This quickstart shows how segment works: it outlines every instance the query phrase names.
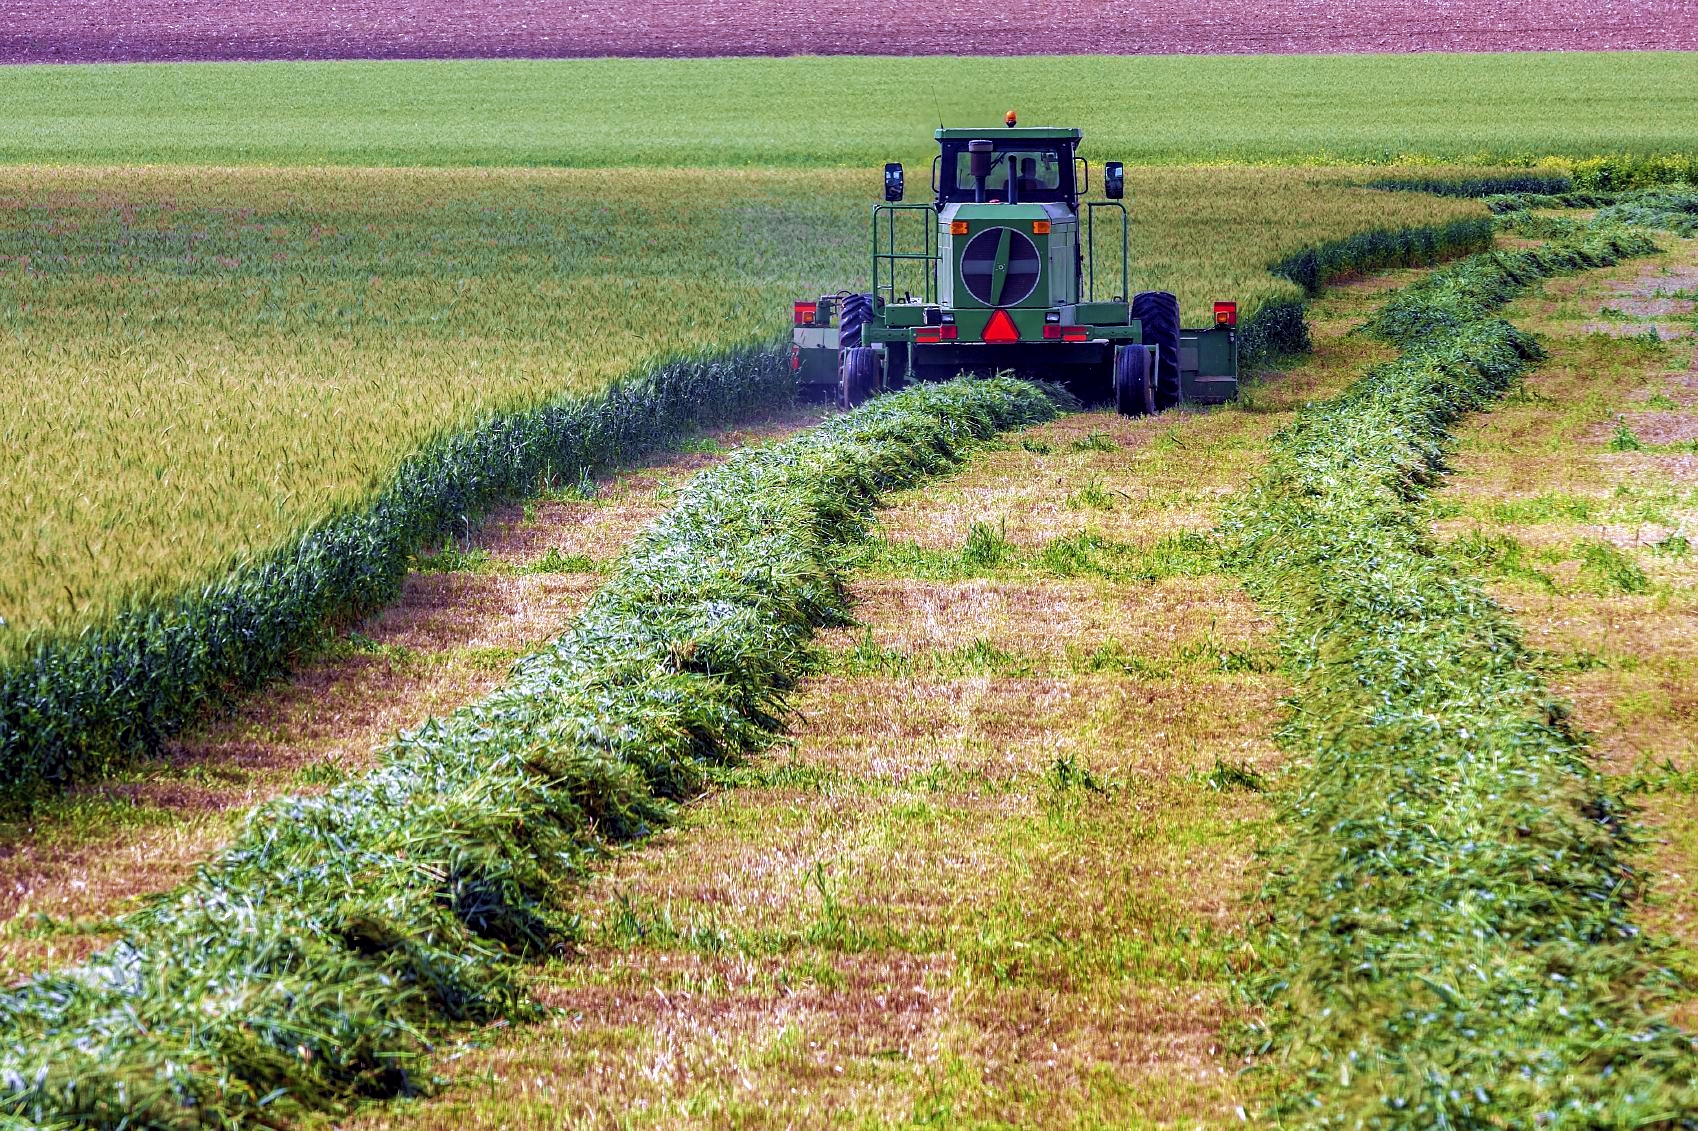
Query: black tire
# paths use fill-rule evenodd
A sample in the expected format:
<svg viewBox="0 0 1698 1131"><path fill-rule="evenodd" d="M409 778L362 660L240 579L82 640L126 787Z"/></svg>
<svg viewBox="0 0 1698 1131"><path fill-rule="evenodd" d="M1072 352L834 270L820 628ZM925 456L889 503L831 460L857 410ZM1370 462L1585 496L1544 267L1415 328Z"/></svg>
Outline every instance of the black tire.
<svg viewBox="0 0 1698 1131"><path fill-rule="evenodd" d="M872 294L848 294L842 298L839 309L839 349L862 347L862 328L872 320L874 306Z"/></svg>
<svg viewBox="0 0 1698 1131"><path fill-rule="evenodd" d="M843 362L841 367L840 400L841 408L850 409L863 402L880 390L882 359L879 350L863 347L854 347L842 351Z"/></svg>
<svg viewBox="0 0 1698 1131"><path fill-rule="evenodd" d="M1180 318L1177 297L1171 293L1158 291L1136 293L1132 303L1132 317L1141 321L1143 344L1158 346L1159 351L1154 380L1154 404L1158 412L1179 404L1181 397L1179 362Z"/></svg>
<svg viewBox="0 0 1698 1131"><path fill-rule="evenodd" d="M1154 386L1151 380L1149 354L1142 345L1129 345L1116 349L1114 364L1114 397L1117 411L1122 415L1137 416L1154 412Z"/></svg>

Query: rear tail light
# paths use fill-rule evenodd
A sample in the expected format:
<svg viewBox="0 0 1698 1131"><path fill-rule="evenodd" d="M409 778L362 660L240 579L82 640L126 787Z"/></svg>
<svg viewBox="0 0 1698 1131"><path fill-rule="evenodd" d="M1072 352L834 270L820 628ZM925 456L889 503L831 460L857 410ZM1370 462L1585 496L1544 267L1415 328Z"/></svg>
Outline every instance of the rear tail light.
<svg viewBox="0 0 1698 1131"><path fill-rule="evenodd" d="M1083 326L1063 326L1062 331L1062 340L1069 342L1081 342L1088 340L1088 328Z"/></svg>
<svg viewBox="0 0 1698 1131"><path fill-rule="evenodd" d="M793 344L791 348L790 357L790 365L792 373L800 371L801 362L800 347Z"/></svg>
<svg viewBox="0 0 1698 1131"><path fill-rule="evenodd" d="M941 341L953 341L958 340L958 326L947 324L935 326L924 326L916 328L914 341L920 344L937 343Z"/></svg>
<svg viewBox="0 0 1698 1131"><path fill-rule="evenodd" d="M815 324L819 304L815 302L795 302L793 306L794 324L798 326L810 326Z"/></svg>
<svg viewBox="0 0 1698 1131"><path fill-rule="evenodd" d="M1235 302L1214 302L1214 320L1216 326L1235 327L1237 320L1237 306Z"/></svg>
<svg viewBox="0 0 1698 1131"><path fill-rule="evenodd" d="M1043 337L1047 340L1061 340L1062 336L1062 327L1057 324L1047 322L1043 328Z"/></svg>

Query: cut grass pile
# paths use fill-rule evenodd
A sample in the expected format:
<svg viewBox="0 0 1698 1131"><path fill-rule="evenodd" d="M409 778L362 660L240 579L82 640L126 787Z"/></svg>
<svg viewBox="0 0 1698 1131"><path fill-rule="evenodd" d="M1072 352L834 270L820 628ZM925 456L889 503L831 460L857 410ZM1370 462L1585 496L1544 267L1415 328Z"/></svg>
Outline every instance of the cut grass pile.
<svg viewBox="0 0 1698 1131"><path fill-rule="evenodd" d="M840 548L863 535L866 514L880 492L952 465L978 439L1054 415L1054 405L1031 385L994 380L930 387L883 399L780 446L739 454L696 480L625 556L571 633L518 665L502 692L398 738L375 773L318 796L278 800L255 812L245 833L181 890L123 922L124 940L78 969L39 977L0 998L0 1111L43 1124L188 1127L242 1120L266 1122L346 1097L416 1090L425 1030L442 1021L485 1020L527 1012L512 956L545 952L574 933L557 896L601 842L641 837L671 816L671 803L698 791L708 766L730 761L774 737L813 628L844 620Z"/></svg>
<svg viewBox="0 0 1698 1131"><path fill-rule="evenodd" d="M1689 1037L1660 1019L1675 983L1660 948L1636 930L1629 913L1639 888L1625 803L1590 769L1583 744L1565 725L1505 613L1450 560L1430 553L1421 503L1441 469L1454 421L1503 393L1537 347L1491 311L1533 280L1651 251L1647 238L1618 229L1581 229L1543 248L1478 255L1397 294L1369 326L1403 355L1372 370L1343 395L1309 408L1277 442L1274 458L1256 487L1235 504L1225 528L1254 593L1284 621L1287 664L1298 685L1283 743L1311 763L1285 814L1291 833L1269 887L1273 973L1256 987L1277 1007L1265 1038L1292 1083L1282 1091L1281 1115L1315 1126L1633 1125L1664 1121L1698 1102L1698 1062Z"/></svg>
<svg viewBox="0 0 1698 1131"><path fill-rule="evenodd" d="M1573 209L1597 209L1597 221L1656 228L1689 237L1698 232L1698 190L1691 187L1698 179L1697 175L1671 183L1619 190L1582 190L1545 193L1534 191L1510 191L1484 197L1484 203L1495 216L1514 215L1532 210ZM1536 222L1531 218L1521 217L1517 221L1523 229ZM1558 218L1545 221L1561 226L1565 221Z"/></svg>
<svg viewBox="0 0 1698 1131"><path fill-rule="evenodd" d="M1651 345L1640 335L1607 336L1593 332L1601 307L1627 307L1626 318L1662 318L1660 294L1689 292L1698 271L1698 241L1667 240L1656 258L1549 283L1516 300L1507 316L1539 335L1547 355L1502 404L1461 426L1453 473L1433 498L1434 533L1451 553L1466 553L1490 580L1490 590L1514 615L1554 689L1573 704L1573 721L1589 735L1595 762L1634 803L1647 832L1649 891L1637 911L1641 929L1671 936L1689 953L1695 941L1698 846L1693 800L1698 731L1698 566L1687 534L1698 533L1698 460L1653 443L1631 448L1614 442L1623 421L1646 436L1693 434L1698 373L1691 369L1691 339ZM1673 1018L1691 1030L1698 986L1687 976Z"/></svg>
<svg viewBox="0 0 1698 1131"><path fill-rule="evenodd" d="M1101 159L1170 164L1227 162L1386 163L1409 157L1478 161L1691 152L1698 127L1690 53L1574 53L1270 56L895 57L378 62L6 67L0 74L0 161L305 165L876 166L886 160L931 161L925 146L937 124L996 126L1011 105L1026 123L1081 126Z"/></svg>
<svg viewBox="0 0 1698 1131"><path fill-rule="evenodd" d="M1670 231L1683 237L1698 236L1698 189L1672 187L1646 190L1625 194L1614 204L1599 210L1596 220L1649 227Z"/></svg>

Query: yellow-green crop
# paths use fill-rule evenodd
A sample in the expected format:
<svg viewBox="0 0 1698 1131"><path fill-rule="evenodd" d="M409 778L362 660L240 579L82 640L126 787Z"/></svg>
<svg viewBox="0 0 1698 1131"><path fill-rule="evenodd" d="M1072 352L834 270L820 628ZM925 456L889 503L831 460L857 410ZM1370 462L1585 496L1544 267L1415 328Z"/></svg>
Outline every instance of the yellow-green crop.
<svg viewBox="0 0 1698 1131"><path fill-rule="evenodd" d="M0 642L96 621L140 595L177 593L283 544L313 522L367 500L404 457L435 436L569 390L593 390L657 357L781 335L792 297L866 285L867 207L876 190L876 171L79 169L18 168L0 171L0 377L8 391L0 481L0 521L19 534L0 548ZM1265 264L1296 248L1370 227L1405 227L1480 213L1478 204L1346 188L1347 175L1322 169L1171 169L1133 171L1134 286L1176 289L1193 319L1212 298L1237 298L1246 308L1296 289L1265 274Z"/></svg>

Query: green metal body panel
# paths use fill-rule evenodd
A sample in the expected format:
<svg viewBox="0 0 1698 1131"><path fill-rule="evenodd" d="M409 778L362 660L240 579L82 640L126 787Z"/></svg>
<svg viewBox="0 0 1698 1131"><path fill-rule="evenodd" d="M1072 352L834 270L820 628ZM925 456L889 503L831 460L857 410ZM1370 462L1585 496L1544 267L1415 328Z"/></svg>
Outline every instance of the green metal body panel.
<svg viewBox="0 0 1698 1131"><path fill-rule="evenodd" d="M1182 330L1180 337L1180 354L1181 394L1186 401L1205 404L1222 403L1236 399L1239 367L1237 335L1233 328L1215 327L1210 329Z"/></svg>
<svg viewBox="0 0 1698 1131"><path fill-rule="evenodd" d="M1100 303L1082 302L1072 308L1073 324L1111 326L1125 325L1129 318L1129 306L1125 303ZM1064 309L1062 313L1063 325L1068 324L1068 311Z"/></svg>

